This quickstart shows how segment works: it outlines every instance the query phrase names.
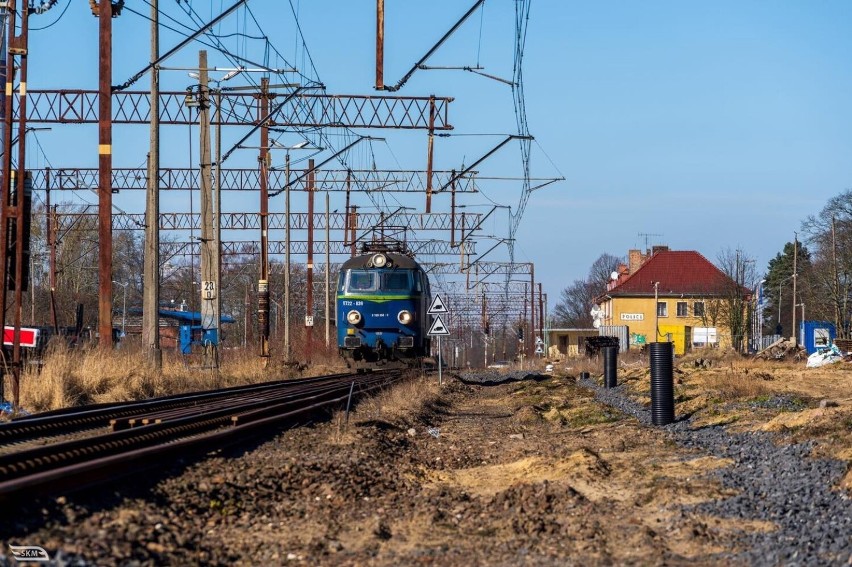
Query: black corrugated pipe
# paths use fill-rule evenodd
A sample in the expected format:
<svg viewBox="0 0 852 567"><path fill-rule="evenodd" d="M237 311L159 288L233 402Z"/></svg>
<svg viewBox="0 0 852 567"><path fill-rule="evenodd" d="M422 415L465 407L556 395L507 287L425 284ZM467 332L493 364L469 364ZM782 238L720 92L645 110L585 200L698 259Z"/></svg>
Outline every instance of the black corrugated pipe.
<svg viewBox="0 0 852 567"><path fill-rule="evenodd" d="M603 349L604 359L604 386L607 388L613 388L617 386L617 363L618 347L606 347Z"/></svg>
<svg viewBox="0 0 852 567"><path fill-rule="evenodd" d="M654 425L667 425L674 421L673 363L673 342L655 342L650 344L651 394L651 405L652 421Z"/></svg>

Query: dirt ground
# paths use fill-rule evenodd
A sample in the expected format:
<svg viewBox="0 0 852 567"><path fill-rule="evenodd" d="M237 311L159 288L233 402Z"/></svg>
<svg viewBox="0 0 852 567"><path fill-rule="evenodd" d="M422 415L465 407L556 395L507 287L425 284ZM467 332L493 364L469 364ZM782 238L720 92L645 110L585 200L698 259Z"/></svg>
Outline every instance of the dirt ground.
<svg viewBox="0 0 852 567"><path fill-rule="evenodd" d="M838 459L852 464L852 362L843 362L819 368L806 368L804 362L767 361L742 358L736 355L719 355L714 358L693 354L679 360L675 370L676 413L680 416L692 415L694 428L712 424L724 424L732 431L773 431L794 442L809 440L817 441L814 456ZM628 384L632 394L645 403L650 404L649 370L637 367L623 367L619 379ZM843 485L852 490L852 474L846 474Z"/></svg>
<svg viewBox="0 0 852 567"><path fill-rule="evenodd" d="M274 439L238 453L218 454L161 480L111 488L112 495L71 495L43 505L11 530L4 543L35 545L95 564L149 564L506 565L737 564L726 554L738 552L735 535L741 531L773 531L772 523L703 516L693 506L732 494L707 473L730 463L679 447L663 432L600 404L572 378L581 369L560 364L554 377L481 387L450 381L439 389L432 378L419 379L358 407L346 425L343 416L285 432ZM724 422L733 430L769 430L781 433L781 442L817 439L817 454L852 461L852 365L810 370L790 364L692 357L680 361L676 371L677 416L691 414L696 426ZM624 361L619 376L632 396L649 403L649 371L640 361Z"/></svg>

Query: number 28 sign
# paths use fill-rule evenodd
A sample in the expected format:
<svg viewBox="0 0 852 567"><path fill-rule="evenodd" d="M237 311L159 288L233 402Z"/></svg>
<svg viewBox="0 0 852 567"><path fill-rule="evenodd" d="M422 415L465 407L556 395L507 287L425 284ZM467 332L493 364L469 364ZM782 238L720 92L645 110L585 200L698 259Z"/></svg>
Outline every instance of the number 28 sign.
<svg viewBox="0 0 852 567"><path fill-rule="evenodd" d="M202 281L202 299L216 299L216 288L215 281Z"/></svg>

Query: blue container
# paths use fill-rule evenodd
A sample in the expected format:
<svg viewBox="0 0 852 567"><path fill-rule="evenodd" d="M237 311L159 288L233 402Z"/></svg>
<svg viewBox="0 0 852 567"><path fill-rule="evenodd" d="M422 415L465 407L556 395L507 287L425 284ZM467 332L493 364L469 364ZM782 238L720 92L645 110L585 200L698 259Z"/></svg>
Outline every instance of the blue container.
<svg viewBox="0 0 852 567"><path fill-rule="evenodd" d="M805 347L808 354L812 354L818 350L831 347L836 336L836 329L834 323L823 321L802 321L799 326L799 341L801 345Z"/></svg>

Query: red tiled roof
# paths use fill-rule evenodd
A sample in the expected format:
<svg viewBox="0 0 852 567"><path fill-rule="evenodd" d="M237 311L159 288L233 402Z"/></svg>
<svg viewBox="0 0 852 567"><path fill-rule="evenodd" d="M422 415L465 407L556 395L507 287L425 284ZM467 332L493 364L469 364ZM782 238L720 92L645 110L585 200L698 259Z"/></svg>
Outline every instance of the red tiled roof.
<svg viewBox="0 0 852 567"><path fill-rule="evenodd" d="M659 295L678 294L688 294L693 295L718 293L729 286L734 285L733 281L702 255L694 251L660 251L647 260L637 271L606 294L611 296L620 295L654 295L654 282L659 282L658 291Z"/></svg>

